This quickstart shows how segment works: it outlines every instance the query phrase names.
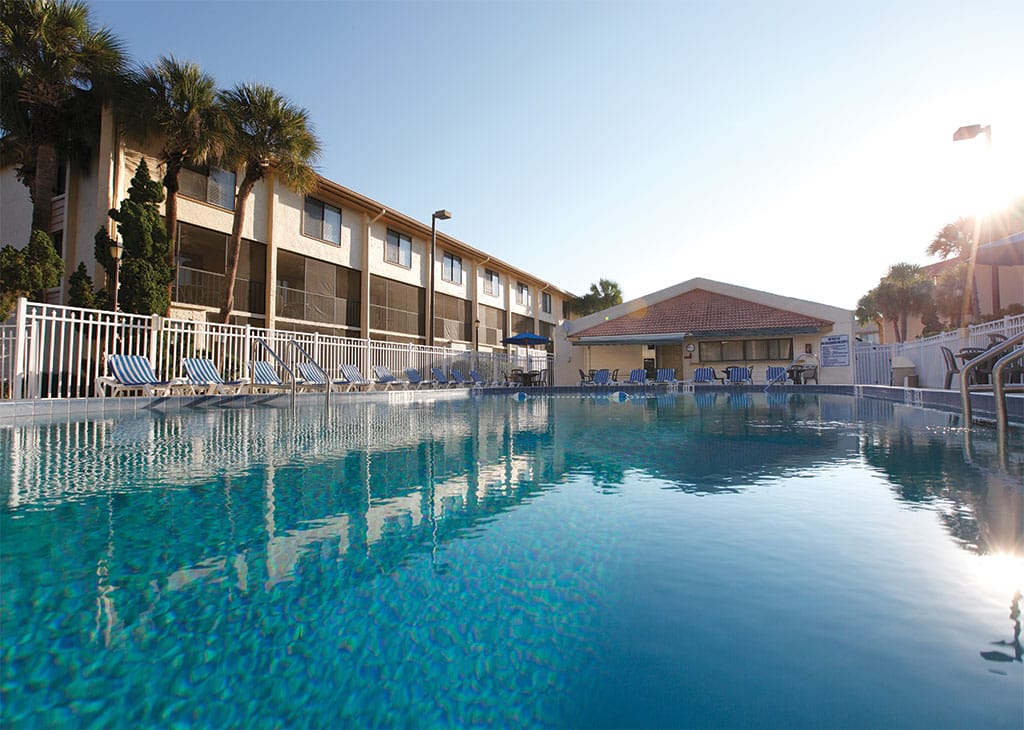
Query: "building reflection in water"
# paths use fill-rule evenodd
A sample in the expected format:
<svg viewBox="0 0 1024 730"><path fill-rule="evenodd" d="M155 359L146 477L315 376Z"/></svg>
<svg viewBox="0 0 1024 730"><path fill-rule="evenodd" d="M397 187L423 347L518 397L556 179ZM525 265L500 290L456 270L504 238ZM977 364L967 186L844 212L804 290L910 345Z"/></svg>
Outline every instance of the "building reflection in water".
<svg viewBox="0 0 1024 730"><path fill-rule="evenodd" d="M165 592L181 592L198 583L218 586L227 595L274 591L279 585L329 571L339 589L414 560L427 559L439 577L445 575L444 545L485 527L495 517L568 480L587 474L602 491L617 492L634 472L660 480L666 489L706 495L740 493L754 485L828 465L862 461L885 474L898 500L911 509L935 509L958 545L972 552L1024 556L1020 474L965 461L952 417L890 403L831 396L707 392L615 401L597 398L468 399L395 407L382 403L335 404L334 408L193 411L19 427L0 430L0 451L7 456L0 486L5 511L21 518L6 522L9 530L44 531L54 551L101 556L84 579L96 586L95 640L110 645L120 627L147 622ZM1019 593L1012 651L1020 661Z"/></svg>

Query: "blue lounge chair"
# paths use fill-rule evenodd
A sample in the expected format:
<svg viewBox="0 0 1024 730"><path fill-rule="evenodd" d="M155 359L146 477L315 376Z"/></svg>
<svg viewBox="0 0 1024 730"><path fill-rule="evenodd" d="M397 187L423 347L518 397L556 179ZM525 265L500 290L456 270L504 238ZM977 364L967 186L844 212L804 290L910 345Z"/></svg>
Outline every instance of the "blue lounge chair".
<svg viewBox="0 0 1024 730"><path fill-rule="evenodd" d="M404 370L411 388L418 389L424 387L434 387L436 384L434 380L430 379L424 379L417 368L408 368Z"/></svg>
<svg viewBox="0 0 1024 730"><path fill-rule="evenodd" d="M436 367L431 369L434 381L439 387L457 387L458 383L454 380L447 378L442 369Z"/></svg>
<svg viewBox="0 0 1024 730"><path fill-rule="evenodd" d="M714 368L710 367L698 367L694 369L693 379L693 383L698 384L708 384L713 383L716 381L724 381L715 372Z"/></svg>
<svg viewBox="0 0 1024 730"><path fill-rule="evenodd" d="M593 385L598 386L606 386L612 384L611 373L609 369L599 369L594 374L592 381Z"/></svg>
<svg viewBox="0 0 1024 730"><path fill-rule="evenodd" d="M269 362L265 361L254 361L250 363L252 375L252 380L250 387L253 392L259 391L288 390L292 390L296 387L294 383L287 383L282 380Z"/></svg>
<svg viewBox="0 0 1024 730"><path fill-rule="evenodd" d="M643 368L631 369L629 377L625 382L624 385L647 385L646 370Z"/></svg>
<svg viewBox="0 0 1024 730"><path fill-rule="evenodd" d="M786 366L768 366L766 369L766 384L781 384L786 382L788 378Z"/></svg>
<svg viewBox="0 0 1024 730"><path fill-rule="evenodd" d="M670 384L678 382L675 376L675 368L658 368L656 376L655 383L661 383Z"/></svg>
<svg viewBox="0 0 1024 730"><path fill-rule="evenodd" d="M453 368L451 370L451 379L455 382L457 386L469 386L470 384L460 370Z"/></svg>
<svg viewBox="0 0 1024 730"><path fill-rule="evenodd" d="M492 385L482 377L479 372L475 370L470 370L470 377L473 384L482 387Z"/></svg>
<svg viewBox="0 0 1024 730"><path fill-rule="evenodd" d="M298 389L303 390L323 390L329 386L334 392L339 392L350 390L347 381L343 379L334 379L329 382L324 372L319 366L309 362L304 362L297 365L301 379L297 384Z"/></svg>
<svg viewBox="0 0 1024 730"><path fill-rule="evenodd" d="M727 372L728 376L728 383L735 385L747 383L748 384L753 384L751 369L745 366L734 366L729 368Z"/></svg>
<svg viewBox="0 0 1024 730"><path fill-rule="evenodd" d="M230 381L224 381L213 360L206 358L182 358L183 366L187 375L189 384L195 389L203 388L209 394L236 394L244 388L248 387L251 381L247 378Z"/></svg>
<svg viewBox="0 0 1024 730"><path fill-rule="evenodd" d="M377 365L372 368L376 384L386 390L396 387L406 388L409 384L409 381L398 380L389 368L381 365Z"/></svg>
<svg viewBox="0 0 1024 730"><path fill-rule="evenodd" d="M111 397L124 393L134 391L149 396L170 395L176 392L187 393L193 392L192 387L185 378L175 378L168 380L160 380L146 357L138 355L123 355L115 354L107 356L107 363L112 375L98 377L95 382L97 394L104 398L109 387Z"/></svg>
<svg viewBox="0 0 1024 730"><path fill-rule="evenodd" d="M353 364L342 364L340 370L344 381L348 386L348 390L361 389L366 391L370 391L374 389L374 382L364 377L358 367Z"/></svg>

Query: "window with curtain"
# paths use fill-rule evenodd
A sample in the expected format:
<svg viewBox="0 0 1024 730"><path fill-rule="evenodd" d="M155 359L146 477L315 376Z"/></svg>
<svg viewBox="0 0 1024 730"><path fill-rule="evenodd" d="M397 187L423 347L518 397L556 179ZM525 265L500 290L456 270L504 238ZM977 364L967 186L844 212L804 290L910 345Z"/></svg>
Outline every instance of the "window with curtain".
<svg viewBox="0 0 1024 730"><path fill-rule="evenodd" d="M500 278L498 272L487 268L484 275L484 293L491 296L498 296L500 293Z"/></svg>
<svg viewBox="0 0 1024 730"><path fill-rule="evenodd" d="M461 258L452 254L445 252L443 256L442 267L442 279L446 281L458 284L462 284L462 262Z"/></svg>
<svg viewBox="0 0 1024 730"><path fill-rule="evenodd" d="M516 296L516 304L520 305L529 306L531 303L529 286L522 283L517 283Z"/></svg>
<svg viewBox="0 0 1024 730"><path fill-rule="evenodd" d="M407 268L411 268L411 237L407 235L388 229L387 234L385 248L385 261Z"/></svg>
<svg viewBox="0 0 1024 730"><path fill-rule="evenodd" d="M179 178L179 191L182 195L195 199L229 210L233 210L234 205L236 178L235 173L212 166L190 166L182 169Z"/></svg>

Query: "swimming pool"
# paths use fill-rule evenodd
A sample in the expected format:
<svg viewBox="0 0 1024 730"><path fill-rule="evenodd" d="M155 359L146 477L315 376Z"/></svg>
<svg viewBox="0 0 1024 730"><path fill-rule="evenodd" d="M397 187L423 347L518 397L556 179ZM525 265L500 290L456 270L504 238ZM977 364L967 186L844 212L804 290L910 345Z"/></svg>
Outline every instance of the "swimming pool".
<svg viewBox="0 0 1024 730"><path fill-rule="evenodd" d="M984 430L966 452L950 415L877 400L825 395L706 392L626 400L591 397L516 399L494 396L402 405L366 402L281 409L212 409L75 421L24 423L0 428L3 726L391 727L486 726L609 727L1022 727L1024 674L1011 606L1024 578L1024 516L1020 460L1001 466Z"/></svg>

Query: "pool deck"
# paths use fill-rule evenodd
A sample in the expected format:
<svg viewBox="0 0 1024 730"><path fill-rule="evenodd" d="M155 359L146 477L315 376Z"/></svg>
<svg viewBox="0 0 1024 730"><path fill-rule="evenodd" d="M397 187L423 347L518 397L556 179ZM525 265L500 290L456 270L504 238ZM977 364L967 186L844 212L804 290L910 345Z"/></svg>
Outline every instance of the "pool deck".
<svg viewBox="0 0 1024 730"><path fill-rule="evenodd" d="M88 415L100 416L148 411L172 412L177 410L211 408L290 407L292 400L291 393L212 395L195 395L160 397L121 397L0 401L0 422L10 424L20 421ZM343 393L331 393L331 404L364 401L374 401L395 404L465 398L479 394L515 396L522 398L553 396L606 395L619 392L632 396L652 396L668 392L665 387L613 385L607 386L559 386L522 388L496 387L476 388L397 390ZM769 388L771 393L852 395L897 402L912 406L960 413L960 394L958 390L927 389L869 385L780 385ZM995 402L992 393L971 393L973 416L978 423L995 422ZM1007 394L1007 411L1010 425L1015 428L1024 427L1024 395ZM765 392L764 385L696 386L702 392ZM294 397L297 404L307 405L327 402L323 393L299 393Z"/></svg>

